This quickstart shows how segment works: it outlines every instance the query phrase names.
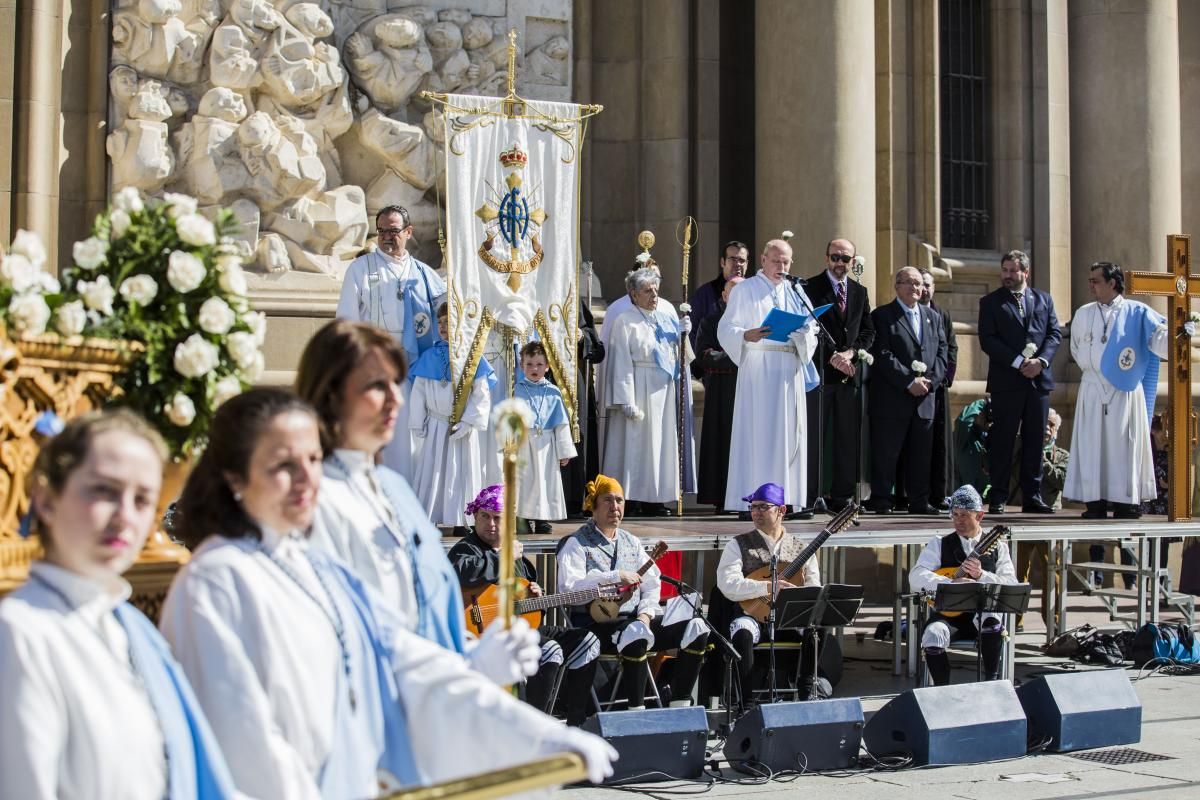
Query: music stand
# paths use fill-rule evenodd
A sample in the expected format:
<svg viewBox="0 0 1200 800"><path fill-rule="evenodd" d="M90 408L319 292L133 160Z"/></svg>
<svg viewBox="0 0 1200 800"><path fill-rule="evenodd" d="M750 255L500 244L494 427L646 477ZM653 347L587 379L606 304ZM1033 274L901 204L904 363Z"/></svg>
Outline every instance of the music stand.
<svg viewBox="0 0 1200 800"><path fill-rule="evenodd" d="M826 586L806 587L786 588L779 591L776 604L780 611L777 629L800 629L818 624L825 606Z"/></svg>
<svg viewBox="0 0 1200 800"><path fill-rule="evenodd" d="M865 589L860 585L827 584L824 588L823 605L816 623L816 628L833 628L846 626L852 624L863 603ZM820 663L820 635L818 630L813 637L813 655L814 694L816 690L815 678L819 677ZM804 700L819 699L811 696Z"/></svg>
<svg viewBox="0 0 1200 800"><path fill-rule="evenodd" d="M973 614L1023 614L1027 610L1032 588L1029 584L1003 584L968 582L945 582L937 585L934 608L938 612L957 612ZM977 680L983 678L982 649L982 625L976 624Z"/></svg>

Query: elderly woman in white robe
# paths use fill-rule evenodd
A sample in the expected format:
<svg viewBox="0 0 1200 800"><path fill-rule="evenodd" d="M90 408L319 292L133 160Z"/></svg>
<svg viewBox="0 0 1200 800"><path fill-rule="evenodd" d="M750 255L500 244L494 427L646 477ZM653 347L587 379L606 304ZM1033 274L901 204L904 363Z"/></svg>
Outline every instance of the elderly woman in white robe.
<svg viewBox="0 0 1200 800"><path fill-rule="evenodd" d="M663 504L676 502L680 495L678 418L679 352L680 336L691 329L687 317L681 322L674 309L662 303L657 295L661 279L655 270L643 268L630 273L625 281L633 304L612 321L603 398L607 414L602 471L618 480L625 489L627 501L636 513L665 517L672 512ZM684 384L690 392L690 380Z"/></svg>
<svg viewBox="0 0 1200 800"><path fill-rule="evenodd" d="M181 669L152 623L127 602L132 588L120 575L134 563L155 520L165 451L161 438L144 420L125 410L77 417L44 446L33 471L33 507L44 556L31 565L29 580L0 603L0 674L5 682L0 695L0 797L27 800L86 797L95 800L204 800L238 797L217 743Z"/></svg>
<svg viewBox="0 0 1200 800"><path fill-rule="evenodd" d="M176 577L163 608L162 626L225 748L237 788L256 797L298 800L377 797L391 786L421 785L508 766L565 748L583 754L593 779L603 779L615 754L601 739L578 732L523 704L465 664L461 657L406 631L370 588L341 562L309 544L308 535L321 478L322 453L315 411L294 395L278 389L254 389L224 403L213 418L208 447L190 476L179 502L177 532L194 551L193 559ZM469 740L475 744L469 759L450 743Z"/></svg>

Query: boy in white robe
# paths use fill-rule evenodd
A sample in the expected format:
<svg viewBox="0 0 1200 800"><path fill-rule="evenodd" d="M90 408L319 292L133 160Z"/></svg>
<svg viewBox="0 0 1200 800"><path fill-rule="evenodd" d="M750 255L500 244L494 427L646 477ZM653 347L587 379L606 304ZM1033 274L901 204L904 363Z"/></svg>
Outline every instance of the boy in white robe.
<svg viewBox="0 0 1200 800"><path fill-rule="evenodd" d="M525 443L518 487L517 514L529 521L533 533L544 534L553 532L549 520L566 519L567 513L560 469L577 455L571 435L569 420L559 389L545 378L549 367L545 349L541 342L533 341L521 349L521 367L524 374L515 389L515 396L525 401L534 414L534 424Z"/></svg>
<svg viewBox="0 0 1200 800"><path fill-rule="evenodd" d="M481 359L461 420L453 425L449 422L453 412L454 390L449 361L447 307L443 303L438 310L438 329L443 339L418 359L410 373L411 387L408 425L417 443L413 488L435 524L459 527L468 524L462 509L482 488L484 476L481 433L487 429L491 406L491 382L496 378L485 360Z"/></svg>

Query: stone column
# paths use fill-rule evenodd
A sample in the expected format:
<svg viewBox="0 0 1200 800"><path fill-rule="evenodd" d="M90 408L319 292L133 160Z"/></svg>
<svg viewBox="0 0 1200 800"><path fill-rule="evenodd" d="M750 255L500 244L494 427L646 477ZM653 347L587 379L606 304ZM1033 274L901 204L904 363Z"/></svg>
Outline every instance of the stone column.
<svg viewBox="0 0 1200 800"><path fill-rule="evenodd" d="M1192 235L1194 246L1200 245L1200 4L1184 2L1179 5L1179 33L1180 59L1182 170L1182 223L1181 232ZM1200 265L1194 265L1194 271L1200 271Z"/></svg>
<svg viewBox="0 0 1200 800"><path fill-rule="evenodd" d="M756 5L756 176L758 217L755 248L787 228L795 232L796 273L807 276L821 270L825 243L840 235L852 239L868 262L864 282L870 286L878 276L888 276L895 264L874 264L876 245L875 60L875 4L870 0L761 0Z"/></svg>
<svg viewBox="0 0 1200 800"><path fill-rule="evenodd" d="M1071 156L1072 304L1075 308L1089 301L1087 265L1098 260L1117 261L1127 269L1165 270L1167 234L1179 232L1181 221L1180 73L1177 4L1175 0L1129 0L1116 4L1102 0L1073 0L1068 4Z"/></svg>

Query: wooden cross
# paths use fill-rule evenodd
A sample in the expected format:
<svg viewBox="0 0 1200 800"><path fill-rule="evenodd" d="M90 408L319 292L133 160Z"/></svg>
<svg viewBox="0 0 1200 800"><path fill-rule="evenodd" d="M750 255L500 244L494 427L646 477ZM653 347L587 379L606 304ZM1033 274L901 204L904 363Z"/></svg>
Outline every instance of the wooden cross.
<svg viewBox="0 0 1200 800"><path fill-rule="evenodd" d="M1168 470L1169 496L1168 519L1172 521L1191 519L1191 488L1189 480L1190 453L1197 441L1195 416L1191 409L1191 339L1179 334L1188 318L1190 298L1200 298L1200 278L1190 273L1190 237L1185 235L1167 235L1167 272L1128 272L1130 294L1168 296L1167 322L1170 340L1167 377L1169 433L1169 465Z"/></svg>

